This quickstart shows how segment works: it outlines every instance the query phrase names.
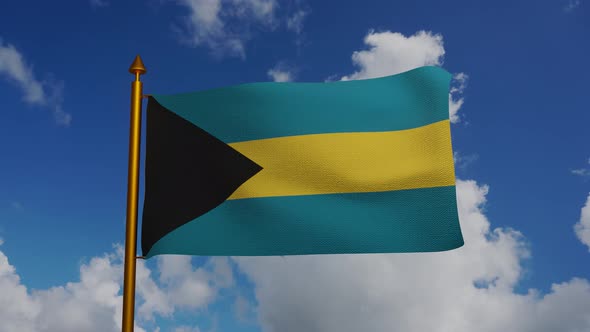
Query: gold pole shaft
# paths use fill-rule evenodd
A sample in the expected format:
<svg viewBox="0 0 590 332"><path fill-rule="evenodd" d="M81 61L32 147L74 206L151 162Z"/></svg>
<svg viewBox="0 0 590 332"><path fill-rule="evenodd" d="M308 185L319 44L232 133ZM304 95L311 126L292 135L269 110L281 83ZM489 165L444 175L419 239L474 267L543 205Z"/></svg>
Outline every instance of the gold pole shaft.
<svg viewBox="0 0 590 332"><path fill-rule="evenodd" d="M142 93L142 82L140 82L140 75L146 72L140 57L138 55L128 71L135 75L135 80L132 84L131 93L131 108L130 125L129 148L128 171L127 203L124 277L123 300L122 332L133 332L134 326L135 289L136 271L137 220L138 200L139 169L140 149L141 125Z"/></svg>

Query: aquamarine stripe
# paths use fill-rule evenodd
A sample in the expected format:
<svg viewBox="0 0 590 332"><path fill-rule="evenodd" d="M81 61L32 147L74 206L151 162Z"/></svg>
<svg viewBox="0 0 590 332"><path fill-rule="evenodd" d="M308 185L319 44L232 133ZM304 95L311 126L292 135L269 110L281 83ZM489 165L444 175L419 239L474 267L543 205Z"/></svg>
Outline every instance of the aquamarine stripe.
<svg viewBox="0 0 590 332"><path fill-rule="evenodd" d="M159 240L145 256L150 257L161 254L180 254L210 256L254 256L358 253L425 252L449 250L464 245L457 215L455 186L383 192L279 197L247 199L226 201L210 212L176 229Z"/></svg>
<svg viewBox="0 0 590 332"><path fill-rule="evenodd" d="M438 67L427 66L396 75L373 79L352 81L321 83L255 83L191 93L171 95L153 95L160 104L227 143L276 137L323 133L386 131L409 129L448 119L448 92L451 76L448 72Z"/></svg>

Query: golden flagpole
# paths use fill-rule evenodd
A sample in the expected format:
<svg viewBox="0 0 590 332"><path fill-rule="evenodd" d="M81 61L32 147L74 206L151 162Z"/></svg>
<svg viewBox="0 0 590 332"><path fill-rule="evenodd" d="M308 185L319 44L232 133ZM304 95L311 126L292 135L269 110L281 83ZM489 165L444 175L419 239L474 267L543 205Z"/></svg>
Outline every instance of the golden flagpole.
<svg viewBox="0 0 590 332"><path fill-rule="evenodd" d="M141 120L142 100L142 83L139 76L147 72L139 55L137 55L130 67L129 72L135 75L135 81L132 82L131 95L131 106L129 146L128 173L127 200L126 229L125 251L124 274L123 303L122 326L122 332L133 332L134 326L135 289L136 271L137 220L138 208L139 161L140 155Z"/></svg>

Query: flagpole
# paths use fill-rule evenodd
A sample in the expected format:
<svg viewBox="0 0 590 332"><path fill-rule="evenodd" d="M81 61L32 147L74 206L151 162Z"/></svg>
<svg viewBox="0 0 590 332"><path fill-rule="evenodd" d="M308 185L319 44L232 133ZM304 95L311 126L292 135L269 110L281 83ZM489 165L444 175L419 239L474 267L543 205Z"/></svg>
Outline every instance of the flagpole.
<svg viewBox="0 0 590 332"><path fill-rule="evenodd" d="M139 76L147 72L139 55L137 55L130 67L129 72L135 75L135 81L132 82L131 95L131 107L129 145L128 174L127 199L126 230L124 271L123 306L122 321L122 332L133 332L134 326L135 289L136 271L137 220L138 208L139 161L140 151L142 95L142 83Z"/></svg>

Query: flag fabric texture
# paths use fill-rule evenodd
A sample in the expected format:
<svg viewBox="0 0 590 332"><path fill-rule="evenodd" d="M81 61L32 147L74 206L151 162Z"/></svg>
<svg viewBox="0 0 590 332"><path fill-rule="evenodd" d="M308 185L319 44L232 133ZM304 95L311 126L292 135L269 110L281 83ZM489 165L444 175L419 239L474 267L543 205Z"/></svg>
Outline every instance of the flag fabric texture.
<svg viewBox="0 0 590 332"><path fill-rule="evenodd" d="M423 252L450 250L463 245L457 210L454 169L448 108L448 95L451 75L441 68L426 66L392 76L366 80L320 83L255 83L184 94L150 96L147 108L145 187L141 240L143 255L148 258L160 254L246 256L364 253Z"/></svg>

